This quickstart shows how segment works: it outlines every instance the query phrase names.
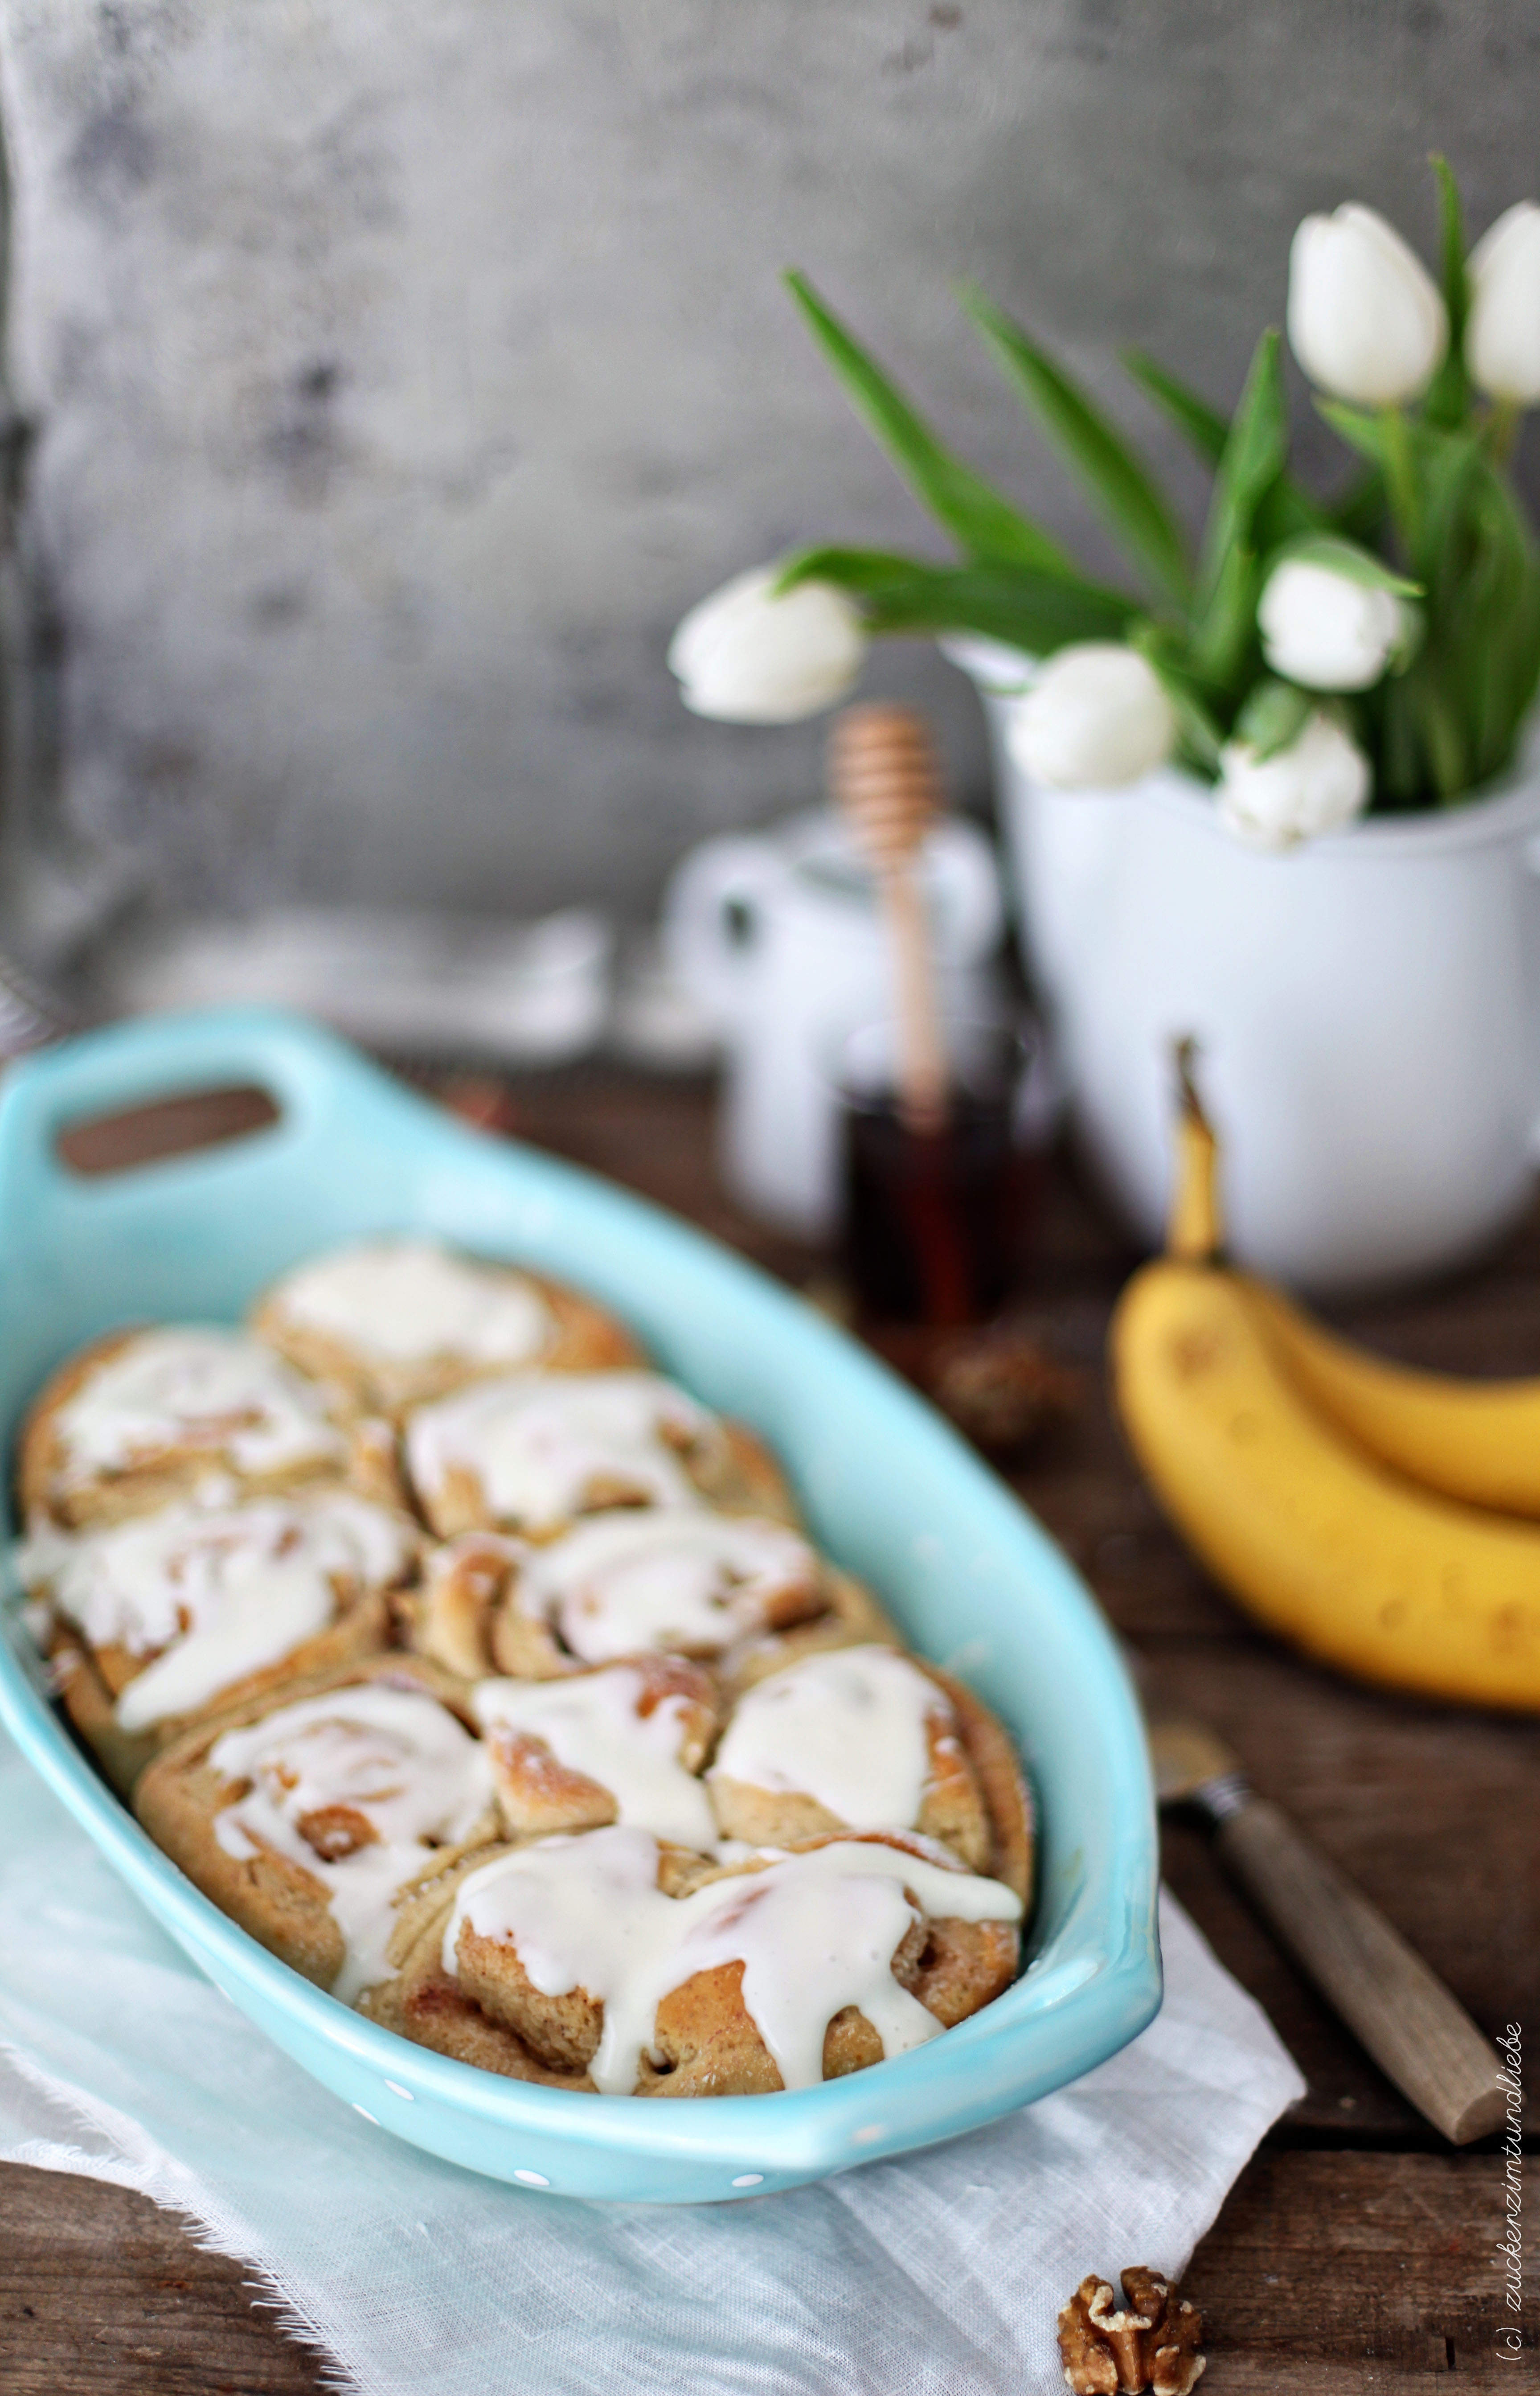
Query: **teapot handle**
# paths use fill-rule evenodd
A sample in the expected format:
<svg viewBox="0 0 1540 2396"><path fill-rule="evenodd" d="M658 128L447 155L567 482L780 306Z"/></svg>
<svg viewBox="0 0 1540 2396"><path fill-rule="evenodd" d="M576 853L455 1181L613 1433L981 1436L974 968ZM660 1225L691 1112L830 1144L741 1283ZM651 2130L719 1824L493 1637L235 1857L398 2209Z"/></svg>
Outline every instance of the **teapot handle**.
<svg viewBox="0 0 1540 2396"><path fill-rule="evenodd" d="M763 955L767 908L786 878L784 863L768 843L748 836L729 836L708 842L688 854L670 881L663 901L662 935L669 962L690 994L718 1022L736 1021L746 1005Z"/></svg>

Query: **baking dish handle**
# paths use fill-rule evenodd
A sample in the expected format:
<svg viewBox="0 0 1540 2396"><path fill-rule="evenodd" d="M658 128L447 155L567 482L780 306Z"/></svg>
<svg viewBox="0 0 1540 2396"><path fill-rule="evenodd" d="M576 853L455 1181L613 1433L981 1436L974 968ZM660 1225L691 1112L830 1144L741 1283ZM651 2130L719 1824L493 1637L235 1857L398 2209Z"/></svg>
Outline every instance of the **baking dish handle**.
<svg viewBox="0 0 1540 2396"><path fill-rule="evenodd" d="M223 1086L254 1085L267 1092L280 1113L272 1134L290 1147L333 1130L341 1113L358 1129L370 1112L410 1102L404 1092L344 1042L305 1019L280 1009L243 1006L137 1019L91 1032L17 1060L0 1079L0 1188L12 1198L58 1199L82 1185L56 1153L60 1133L95 1117ZM196 1166L204 1151L168 1162Z"/></svg>

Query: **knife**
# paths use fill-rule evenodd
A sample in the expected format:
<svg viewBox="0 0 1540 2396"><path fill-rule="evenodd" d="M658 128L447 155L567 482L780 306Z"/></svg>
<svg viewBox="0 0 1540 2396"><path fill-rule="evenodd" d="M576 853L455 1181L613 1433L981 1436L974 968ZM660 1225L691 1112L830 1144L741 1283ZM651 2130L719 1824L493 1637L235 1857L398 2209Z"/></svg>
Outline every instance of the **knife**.
<svg viewBox="0 0 1540 2396"><path fill-rule="evenodd" d="M1507 2115L1495 2049L1456 1999L1381 1911L1299 1830L1281 1807L1253 1791L1238 1757L1206 1725L1188 1718L1156 1718L1146 1724L1160 1803L1191 1804L1211 1823L1221 1861L1381 2069L1450 2142L1460 2146L1498 2130Z"/></svg>

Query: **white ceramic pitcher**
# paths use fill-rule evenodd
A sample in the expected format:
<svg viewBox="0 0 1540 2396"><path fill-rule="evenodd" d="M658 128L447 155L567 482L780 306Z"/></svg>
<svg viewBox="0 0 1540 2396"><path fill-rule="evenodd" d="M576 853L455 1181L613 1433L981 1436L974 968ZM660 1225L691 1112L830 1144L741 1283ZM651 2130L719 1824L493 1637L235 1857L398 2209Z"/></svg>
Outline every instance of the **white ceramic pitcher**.
<svg viewBox="0 0 1540 2396"><path fill-rule="evenodd" d="M1429 814L1370 816L1347 831L1276 856L1246 847L1223 829L1207 788L1173 770L1118 792L1060 792L1034 783L1013 760L1005 736L1032 666L989 644L957 639L945 647L978 682L989 715L1027 960L1047 1015L1077 1138L1093 1170L1131 1226L1151 1244L1161 1236L1171 1167L1172 1043L1189 1032L1201 1043L1201 1083L1224 1141L1224 1194L1232 1245L1243 1262L1322 1293L1369 1291L1415 1280L1473 1258L1523 1211L1531 1197L1540 1103L1540 752L1533 739L1520 767L1479 801Z"/></svg>
<svg viewBox="0 0 1540 2396"><path fill-rule="evenodd" d="M837 1227L840 1198L831 1061L843 1035L893 1013L889 966L871 882L836 815L817 810L787 820L761 836L716 838L693 851L677 870L664 901L664 935L673 970L724 1033L727 1071L718 1139L723 1176L737 1199L759 1218L805 1239L824 1239ZM986 834L971 822L952 817L929 836L923 861L943 1013L954 1019L987 1019L999 1005L991 962L1002 941L1002 912L993 849Z"/></svg>

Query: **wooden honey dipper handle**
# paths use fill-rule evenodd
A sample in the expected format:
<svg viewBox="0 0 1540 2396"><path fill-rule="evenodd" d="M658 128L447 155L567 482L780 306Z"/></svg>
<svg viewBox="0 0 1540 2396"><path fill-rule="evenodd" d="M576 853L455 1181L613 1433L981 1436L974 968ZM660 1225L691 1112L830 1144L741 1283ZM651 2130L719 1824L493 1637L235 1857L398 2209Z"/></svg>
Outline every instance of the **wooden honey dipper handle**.
<svg viewBox="0 0 1540 2396"><path fill-rule="evenodd" d="M830 742L829 776L831 793L876 877L892 948L896 1004L898 1111L909 1131L931 1136L944 1127L947 1115L947 1063L941 1032L930 932L918 868L919 849L945 804L940 768L926 724L915 711L896 704L870 703L846 709L835 721Z"/></svg>

